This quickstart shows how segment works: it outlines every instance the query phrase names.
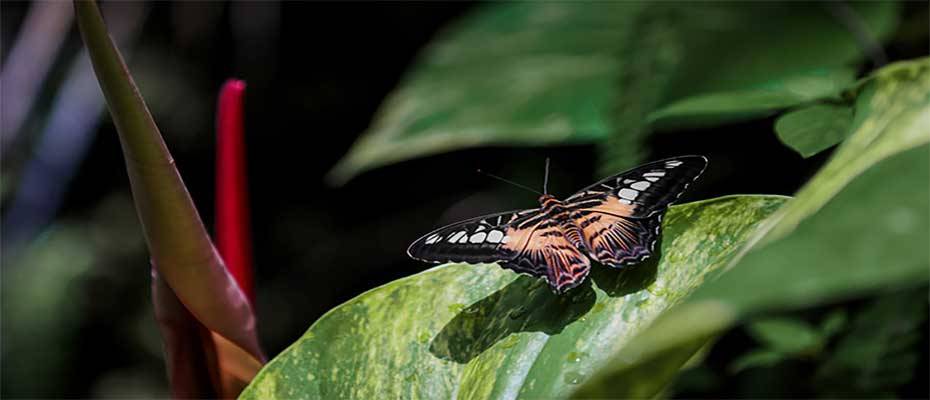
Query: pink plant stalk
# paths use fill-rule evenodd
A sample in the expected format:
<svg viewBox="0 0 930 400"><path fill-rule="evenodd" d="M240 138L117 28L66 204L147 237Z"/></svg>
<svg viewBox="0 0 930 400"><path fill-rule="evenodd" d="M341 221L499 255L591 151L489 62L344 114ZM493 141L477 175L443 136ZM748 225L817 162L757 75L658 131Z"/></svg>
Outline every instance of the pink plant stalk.
<svg viewBox="0 0 930 400"><path fill-rule="evenodd" d="M242 80L228 79L222 87L218 101L217 120L216 191L216 209L215 238L218 250L225 262L227 268L249 300L254 304L254 297L249 209L247 189L246 153L245 149L243 107L246 84Z"/></svg>

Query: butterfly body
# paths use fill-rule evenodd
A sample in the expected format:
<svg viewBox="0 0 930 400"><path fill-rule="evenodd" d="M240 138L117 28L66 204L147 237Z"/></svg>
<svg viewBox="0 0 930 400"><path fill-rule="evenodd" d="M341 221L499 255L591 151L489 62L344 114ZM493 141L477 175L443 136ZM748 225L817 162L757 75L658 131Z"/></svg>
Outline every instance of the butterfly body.
<svg viewBox="0 0 930 400"><path fill-rule="evenodd" d="M590 271L590 259L615 268L641 262L653 254L664 212L701 173L706 165L706 158L699 156L684 156L649 163L603 180L580 191L562 201L546 193L539 198L540 208L494 214L467 220L435 230L412 243L407 254L416 259L429 262L497 263L505 268L545 279L556 293L562 293L582 283Z"/></svg>

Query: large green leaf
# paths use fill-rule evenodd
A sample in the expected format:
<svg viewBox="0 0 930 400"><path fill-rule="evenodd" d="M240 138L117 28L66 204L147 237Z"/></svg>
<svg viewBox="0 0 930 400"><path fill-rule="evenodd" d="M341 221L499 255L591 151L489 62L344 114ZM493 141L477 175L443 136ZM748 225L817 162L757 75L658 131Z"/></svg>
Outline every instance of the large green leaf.
<svg viewBox="0 0 930 400"><path fill-rule="evenodd" d="M473 146L500 144L543 144L590 141L608 135L609 103L616 92L614 83L619 61L614 54L627 39L629 24L642 6L634 2L589 4L582 7L560 2L519 2L486 5L447 30L425 49L399 88L386 99L371 127L330 174L333 180L342 181L363 170L414 157Z"/></svg>
<svg viewBox="0 0 930 400"><path fill-rule="evenodd" d="M844 22L829 12L831 6L814 3L731 2L705 3L645 3L631 1L583 4L559 2L502 3L486 5L442 33L425 49L400 85L384 102L371 126L330 174L330 179L339 183L362 171L398 161L468 147L495 145L537 145L599 142L612 138L602 166L612 171L634 165L649 123L662 127L716 123L745 118L837 94L855 78L851 65L862 58L860 45ZM858 2L849 6L867 33L881 40L895 28L897 8L893 2Z"/></svg>
<svg viewBox="0 0 930 400"><path fill-rule="evenodd" d="M668 375L654 373L651 378L661 381L670 378L686 359L710 337L737 322L739 317L769 310L809 306L879 290L893 290L912 285L926 284L929 278L926 245L930 239L926 222L930 217L930 146L930 58L884 68L865 83L857 101L857 109L851 137L844 142L824 168L790 201L768 220L729 267L711 275L720 275L697 290L688 302L672 310L633 342L642 344L613 358L610 369L604 370L577 394L582 397L593 393L622 397L630 393L626 387L609 384L627 377L640 375L661 365ZM664 385L653 385L643 395L654 395ZM697 321L693 315L705 315Z"/></svg>
<svg viewBox="0 0 930 400"><path fill-rule="evenodd" d="M677 303L703 282L705 276L730 260L735 250L763 220L786 200L779 196L732 196L672 207L666 216L659 257L637 266L619 271L596 265L591 277L585 284L563 296L553 295L544 282L490 265L447 264L374 289L330 311L312 326L303 337L269 363L242 395L246 398L453 398L548 398L565 396L664 310Z"/></svg>
<svg viewBox="0 0 930 400"><path fill-rule="evenodd" d="M663 105L648 117L656 128L711 125L768 114L777 110L818 99L836 97L854 80L854 69L849 66L863 57L862 45L850 25L858 25L870 39L880 41L891 34L897 24L898 8L894 2L810 3L771 2L730 3L693 4L680 20L683 47L687 49L674 79L670 83ZM845 12L836 8L847 8L854 21L837 16Z"/></svg>

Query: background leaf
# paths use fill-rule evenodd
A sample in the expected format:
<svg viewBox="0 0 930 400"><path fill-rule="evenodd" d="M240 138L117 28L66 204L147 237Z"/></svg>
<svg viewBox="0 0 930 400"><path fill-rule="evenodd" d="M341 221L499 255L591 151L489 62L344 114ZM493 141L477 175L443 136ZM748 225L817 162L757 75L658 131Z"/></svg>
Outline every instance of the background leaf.
<svg viewBox="0 0 930 400"><path fill-rule="evenodd" d="M587 377L665 309L678 302L703 281L703 277L729 260L736 248L760 222L785 201L779 196L734 196L671 207L666 217L659 259L620 271L597 266L587 283L565 296L556 296L539 280L515 274L492 265L478 266L451 263L374 289L329 312L311 327L303 337L267 365L243 394L244 398L340 397L345 398L395 397L428 398L457 396L468 397L562 397Z"/></svg>
<svg viewBox="0 0 930 400"><path fill-rule="evenodd" d="M851 108L842 105L822 104L811 105L811 106L792 111L776 119L775 130L779 139L786 145L792 148L804 157L809 157L822 151L842 141L848 133L853 114Z"/></svg>
<svg viewBox="0 0 930 400"><path fill-rule="evenodd" d="M614 82L619 62L614 53L627 39L629 25L642 6L635 2L600 3L579 7L554 2L528 3L501 3L486 5L447 30L425 49L398 89L386 99L368 131L331 172L330 179L341 182L363 170L410 158L467 147L499 144L516 145L590 142L607 135L608 105L615 94Z"/></svg>
<svg viewBox="0 0 930 400"><path fill-rule="evenodd" d="M783 353L796 354L815 350L822 345L822 338L819 333L814 327L802 320L791 318L767 318L754 321L749 324L749 332L756 340L773 350Z"/></svg>
<svg viewBox="0 0 930 400"><path fill-rule="evenodd" d="M895 388L910 381L918 362L920 341L920 331L927 318L927 287L885 295L873 300L856 317L850 331L843 335L832 354L818 370L815 377L824 397L888 397L893 395Z"/></svg>
<svg viewBox="0 0 930 400"><path fill-rule="evenodd" d="M370 128L331 172L330 179L340 183L362 171L398 161L467 147L497 145L537 145L610 141L601 168L612 171L627 168L639 161L641 144L650 124L663 128L712 125L755 116L821 98L835 97L854 80L854 68L848 66L863 57L858 43L842 20L830 13L830 5L763 3L653 3L625 2L586 4L583 8L564 2L488 4L446 31L427 47L398 89L387 98ZM849 4L852 14L878 40L887 37L897 23L897 6L892 1Z"/></svg>

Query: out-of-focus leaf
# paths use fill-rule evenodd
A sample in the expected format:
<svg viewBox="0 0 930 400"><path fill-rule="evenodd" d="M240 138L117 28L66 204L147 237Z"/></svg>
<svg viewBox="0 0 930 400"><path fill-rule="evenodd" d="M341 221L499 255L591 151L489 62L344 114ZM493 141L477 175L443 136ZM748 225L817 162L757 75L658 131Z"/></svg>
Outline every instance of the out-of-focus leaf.
<svg viewBox="0 0 930 400"><path fill-rule="evenodd" d="M848 133L853 117L852 109L846 106L826 104L817 104L790 112L782 116L776 121L775 130L779 139L786 145L796 151L804 157L809 157L822 151L842 141Z"/></svg>
<svg viewBox="0 0 930 400"><path fill-rule="evenodd" d="M761 319L751 322L748 326L748 332L758 341L766 347L777 352L791 354L798 354L817 350L822 344L822 338L819 331L805 321L797 318L778 317Z"/></svg>
<svg viewBox="0 0 930 400"><path fill-rule="evenodd" d="M2 376L4 398L56 398L68 393L72 366L80 364L80 352L75 350L75 338L81 337L84 318L89 309L100 313L101 292L109 302L112 292L101 289L115 284L115 273L99 266L120 264L144 250L144 242L136 224L130 200L125 195L108 196L98 204L85 222L66 219L54 224L15 257L8 258L6 254L1 257L2 277L0 281L0 316L3 332L0 336L0 357L3 361ZM133 339L126 336L123 349L133 348ZM135 309L136 303L127 302L122 309ZM41 377L62 377L58 379L41 379Z"/></svg>
<svg viewBox="0 0 930 400"><path fill-rule="evenodd" d="M847 314L845 309L837 309L828 314L821 323L819 328L821 333L825 339L828 339L841 331L847 325Z"/></svg>
<svg viewBox="0 0 930 400"><path fill-rule="evenodd" d="M153 120L117 49L110 38L96 4L91 1L75 1L75 8L78 24L121 141L136 207L154 263L160 274L194 316L211 330L223 336L246 351L256 360L263 359L255 331L255 318L249 303L225 268L210 239Z"/></svg>
<svg viewBox="0 0 930 400"><path fill-rule="evenodd" d="M669 104L650 114L649 119L656 128L664 129L699 126L709 126L731 121L743 120L766 115L778 110L819 99L835 97L855 80L855 71L847 67L834 67L810 71L758 83L758 87L695 95Z"/></svg>
<svg viewBox="0 0 930 400"><path fill-rule="evenodd" d="M928 291L923 288L882 296L874 300L857 315L851 329L842 336L835 350L814 376L818 387L824 396L833 398L846 397L893 397L895 389L911 380L920 355L925 349L920 348L921 325L927 319Z"/></svg>
<svg viewBox="0 0 930 400"><path fill-rule="evenodd" d="M767 310L808 306L878 290L891 290L928 282L928 262L925 249L930 237L926 222L930 217L930 160L927 143L930 139L930 58L903 68L893 65L879 71L865 85L859 96L852 136L843 143L825 167L789 202L765 222L730 267L711 274L719 276L699 288L688 301L664 314L654 326L641 333L641 337L661 335L659 329L686 332L692 330L693 316L709 308L726 310L720 313L734 316L730 320L714 319L718 333L734 324L740 316ZM601 372L591 385L601 385L593 388L582 387L580 393L596 392L623 397L627 390L604 384L651 368L659 356L666 360L684 360L696 350L695 338L709 337L706 326L692 334L684 333L676 340L652 343L657 348L642 348L637 358L614 358L610 364L616 367ZM669 377L656 375L658 381ZM655 385L655 394L663 385Z"/></svg>
<svg viewBox="0 0 930 400"><path fill-rule="evenodd" d="M855 36L820 4L620 2L588 4L583 7L557 2L488 4L443 33L424 52L400 86L384 103L370 128L330 174L331 181L342 182L364 170L420 156L469 147L495 145L539 145L603 141L613 138L608 150L623 151L620 155L605 150L603 167L612 171L633 165L641 152L634 151L649 132L648 123L661 127L718 123L757 115L816 99L835 96L855 78L850 65L863 57ZM897 6L891 2L852 3L851 7L868 31L881 40L895 27Z"/></svg>
<svg viewBox="0 0 930 400"><path fill-rule="evenodd" d="M746 369L761 367L770 367L785 359L788 355L780 352L768 349L756 349L740 356L733 361L728 368L731 373L737 373Z"/></svg>
<svg viewBox="0 0 930 400"><path fill-rule="evenodd" d="M785 201L777 196L734 196L671 207L666 217L659 258L621 271L597 266L585 284L563 296L554 295L541 280L520 276L492 265L447 264L391 283L368 292L330 311L312 326L303 337L269 363L243 393L243 398L449 398L457 396L467 398L562 398L664 310L681 300L711 271L729 260L733 250L760 222ZM702 314L700 320L713 320L713 315Z"/></svg>
<svg viewBox="0 0 930 400"><path fill-rule="evenodd" d="M341 182L362 171L389 163L440 152L483 145L540 145L556 143L589 142L607 135L611 100L616 94L615 80L619 61L614 53L627 39L629 25L642 6L636 2L589 3L583 7L560 2L517 2L485 5L444 32L425 49L398 89L386 99L370 128L331 172L330 179Z"/></svg>
<svg viewBox="0 0 930 400"><path fill-rule="evenodd" d="M713 125L762 115L780 109L817 99L835 97L854 79L854 70L848 66L862 58L861 44L849 28L821 3L756 2L752 3L703 3L689 6L678 23L685 49L690 49L684 57L674 80L670 82L664 105L651 114L650 120L657 129ZM897 24L898 6L892 2L849 3L850 8L869 35L879 41L892 34Z"/></svg>

